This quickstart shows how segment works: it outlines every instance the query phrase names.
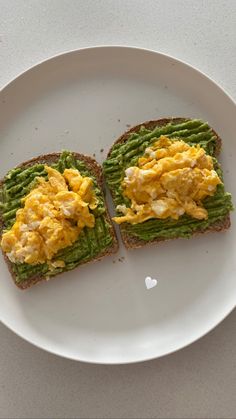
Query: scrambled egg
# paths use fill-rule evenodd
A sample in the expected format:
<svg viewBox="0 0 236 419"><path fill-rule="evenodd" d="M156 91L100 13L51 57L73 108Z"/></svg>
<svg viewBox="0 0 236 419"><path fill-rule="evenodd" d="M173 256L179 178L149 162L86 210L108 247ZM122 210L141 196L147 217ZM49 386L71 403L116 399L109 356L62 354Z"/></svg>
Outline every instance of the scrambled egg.
<svg viewBox="0 0 236 419"><path fill-rule="evenodd" d="M207 210L203 206L201 202L205 197L214 195L217 185L222 183L213 167L213 162L211 156L205 154L205 150L198 145L192 146L181 140L172 140L162 135L159 140L145 150L144 156L139 158L137 166L125 169L125 177L122 184L123 191L123 195L131 200L131 207L128 208L124 205L118 205L116 209L124 215L112 219L119 224L126 222L133 224L141 223L146 220L153 218L163 219L170 217L176 220L185 213L199 220L208 218Z"/></svg>
<svg viewBox="0 0 236 419"><path fill-rule="evenodd" d="M48 166L44 166L49 176L47 181L42 177L37 178L38 184L27 196L22 199L23 208L18 210L16 214L16 220L11 229L3 234L1 244L3 250L12 262L26 263L34 265L47 262L52 267L64 267L64 262L60 260L52 260L59 250L71 245L76 241L82 229L86 226L92 228L95 224L95 219L93 214L88 210L97 208L97 200L93 188L93 182L91 178L81 176L78 170L72 169L66 169L63 174Z"/></svg>

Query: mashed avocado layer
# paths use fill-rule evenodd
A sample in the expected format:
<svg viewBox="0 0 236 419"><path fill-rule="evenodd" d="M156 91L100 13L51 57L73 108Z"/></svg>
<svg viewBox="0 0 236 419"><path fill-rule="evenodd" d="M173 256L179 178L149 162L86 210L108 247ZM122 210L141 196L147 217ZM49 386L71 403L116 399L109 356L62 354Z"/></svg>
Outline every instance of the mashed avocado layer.
<svg viewBox="0 0 236 419"><path fill-rule="evenodd" d="M138 160L144 153L145 149L155 143L160 136L164 135L173 140L177 139L183 140L190 145L194 145L198 144L213 158L214 168L222 180L222 172L219 164L215 158L216 142L216 135L208 124L200 120L189 120L179 123L173 121L161 127L157 127L152 130L142 127L139 132L130 134L128 139L123 143L115 144L112 149L109 158L104 162L103 167L107 182L113 196L115 206L122 205L129 207L131 203L128 198L123 196L122 182L124 178L126 168L137 165ZM224 185L220 183L217 187L215 195L201 201L208 212L208 216L207 220L198 220L186 215L181 216L177 221L169 218L163 220L159 219L151 219L138 224L133 224L125 223L121 225L122 231L139 239L147 241L159 238L191 237L195 230L205 229L216 222L222 220L233 208L230 194L225 192Z"/></svg>
<svg viewBox="0 0 236 419"><path fill-rule="evenodd" d="M87 176L93 179L95 195L98 201L98 205L96 209L91 211L95 218L95 228L89 228L85 227L80 234L78 239L73 245L58 252L55 258L64 261L66 267L50 269L47 263L33 266L25 263L17 264L12 263L12 267L16 275L16 281L19 283L36 274L47 276L52 276L64 271L70 270L74 268L78 265L91 259L107 249L111 244L113 239L110 231L110 227L105 218L105 208L101 190L98 186L96 179L89 171L84 162L76 159L72 153L66 151L61 153L59 160L50 166L62 173L67 169L78 169L82 176ZM4 229L9 230L14 223L16 218L16 211L22 207L21 199L25 196L36 186L37 182L35 178L38 176L47 178L47 173L43 164L36 164L27 168L17 168L12 170L8 173L0 190L0 209L4 224Z"/></svg>

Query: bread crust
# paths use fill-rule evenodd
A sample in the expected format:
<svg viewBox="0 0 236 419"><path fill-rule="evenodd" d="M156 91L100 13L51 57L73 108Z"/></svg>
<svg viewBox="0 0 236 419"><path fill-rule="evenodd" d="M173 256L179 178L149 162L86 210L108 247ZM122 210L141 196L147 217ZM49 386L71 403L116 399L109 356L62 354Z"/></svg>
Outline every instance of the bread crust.
<svg viewBox="0 0 236 419"><path fill-rule="evenodd" d="M98 185L102 191L105 205L105 220L109 223L110 227L110 233L113 238L113 242L111 246L107 249L99 254L94 258L86 262L83 262L76 267L75 269L90 262L94 262L101 259L106 256L114 254L118 251L118 242L113 224L110 217L106 204L104 193L104 181L102 169L100 165L96 161L96 160L86 155L74 152L73 151L73 155L79 160L85 162L87 167L96 178ZM17 287L23 290L32 286L33 285L46 280L45 276L37 274L29 278L21 283L16 283L16 276L12 268L12 264L3 250L2 252L12 278L14 282ZM52 164L58 160L61 154L62 153L49 153L51 154L41 155L31 159L20 164L15 167L25 168L30 167L36 164ZM1 239L3 228L4 230L4 223L0 213L0 239ZM0 187L4 184L4 178L0 182ZM48 278L55 278L62 273L58 273L57 275ZM61 272L63 273L67 271Z"/></svg>
<svg viewBox="0 0 236 419"><path fill-rule="evenodd" d="M131 133L134 133L139 131L141 127L144 127L151 130L159 126L159 127L164 126L171 122L178 123L186 122L191 120L191 118L177 117L169 117L156 120L152 120L146 121L131 128L121 135L113 144L108 153L107 157L109 157L114 145L123 143L128 140ZM129 234L120 226L121 237L124 244L127 249L139 248L145 246L154 244L169 240L173 240L173 238L157 238L149 241L143 240ZM213 224L207 228L203 230L198 230L193 233L192 237L205 233L212 232L218 232L227 230L231 225L229 212L224 219ZM221 149L222 141L220 137L212 127L211 129L216 137L216 143L215 158L219 155ZM110 189L110 191L112 196L114 199L114 195ZM180 237L175 238L179 239Z"/></svg>

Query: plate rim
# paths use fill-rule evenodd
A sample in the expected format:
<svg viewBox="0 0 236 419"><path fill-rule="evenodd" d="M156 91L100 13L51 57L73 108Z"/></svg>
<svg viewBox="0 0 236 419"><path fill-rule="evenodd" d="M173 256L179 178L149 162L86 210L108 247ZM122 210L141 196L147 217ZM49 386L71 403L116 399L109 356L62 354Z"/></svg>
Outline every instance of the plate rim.
<svg viewBox="0 0 236 419"><path fill-rule="evenodd" d="M186 67L211 83L214 87L216 89L226 96L227 98L236 109L236 101L221 84L215 81L209 76L206 73L189 63L172 55L152 49L129 45L109 44L101 44L92 46L72 49L57 53L45 59L43 59L28 67L3 85L0 89L0 97L6 89L19 80L19 79L38 67L63 56L68 56L75 53L80 53L84 51L105 50L113 49L118 51L119 49L136 51L153 54L163 57ZM102 361L98 360L96 361L81 357L80 358L69 355L56 350L52 350L45 345L41 345L38 343L25 336L20 332L16 330L1 318L0 317L0 322L16 335L37 348L45 351L49 353L66 359L90 364L107 365L122 365L135 364L165 357L183 349L191 345L201 339L213 330L233 312L236 306L236 302L235 305L218 321L210 328L202 333L196 338L181 346L170 350L161 355L156 355L143 357L137 360L129 360L125 361L121 360L107 361Z"/></svg>
<svg viewBox="0 0 236 419"><path fill-rule="evenodd" d="M116 44L112 45L106 44L97 45L86 47L72 49L57 53L47 58L38 61L34 64L28 67L17 75L5 83L0 89L0 94L2 94L6 88L11 87L9 86L27 73L44 64L60 57L72 54L90 50L107 49L122 49L138 51L142 52L146 52L157 55L167 58L184 65L188 67L195 72L207 79L217 88L223 93L227 96L234 106L236 106L236 98L234 99L231 95L221 84L217 82L203 71L186 61L169 54L152 49L129 45L122 45Z"/></svg>

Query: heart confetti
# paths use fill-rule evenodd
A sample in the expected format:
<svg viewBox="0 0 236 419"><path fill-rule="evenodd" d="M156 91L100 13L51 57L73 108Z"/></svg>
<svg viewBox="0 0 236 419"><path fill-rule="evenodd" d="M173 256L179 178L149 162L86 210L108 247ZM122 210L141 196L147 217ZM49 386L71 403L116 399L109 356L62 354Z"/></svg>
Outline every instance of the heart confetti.
<svg viewBox="0 0 236 419"><path fill-rule="evenodd" d="M157 280L148 276L145 279L145 283L146 287L148 290L156 286L157 284Z"/></svg>

